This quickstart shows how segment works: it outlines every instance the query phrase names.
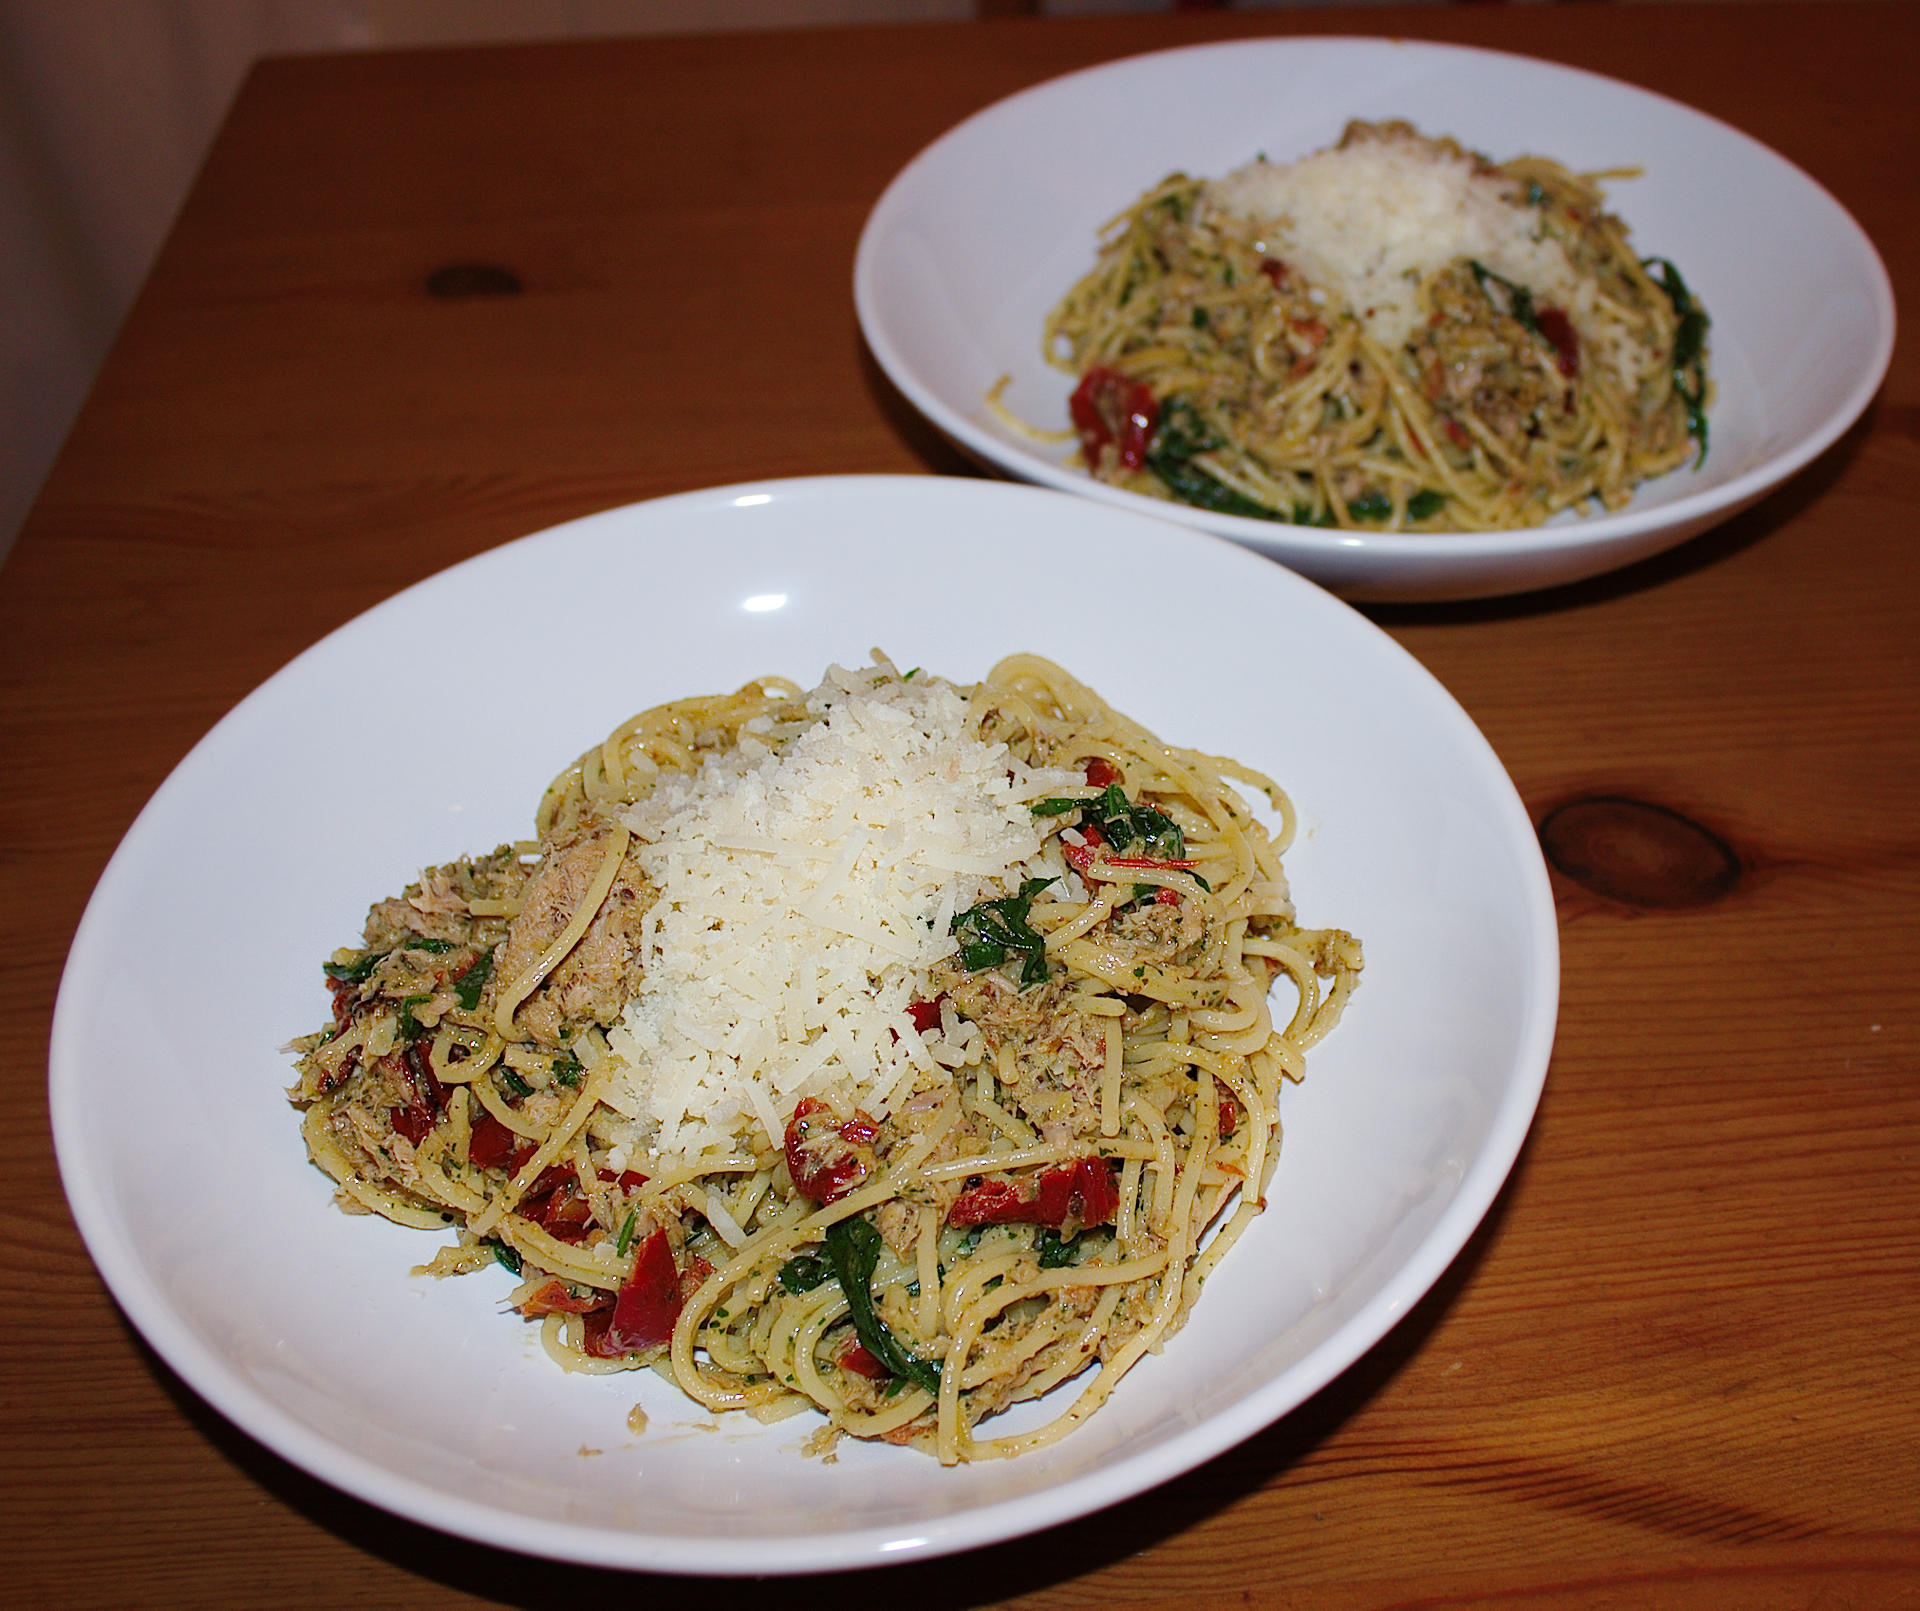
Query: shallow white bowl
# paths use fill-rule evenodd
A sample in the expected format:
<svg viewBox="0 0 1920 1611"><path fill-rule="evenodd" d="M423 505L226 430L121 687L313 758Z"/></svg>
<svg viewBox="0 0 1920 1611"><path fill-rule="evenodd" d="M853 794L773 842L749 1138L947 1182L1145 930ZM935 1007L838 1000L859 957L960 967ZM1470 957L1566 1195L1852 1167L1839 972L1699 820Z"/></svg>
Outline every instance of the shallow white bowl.
<svg viewBox="0 0 1920 1611"><path fill-rule="evenodd" d="M1293 1408L1374 1344L1446 1268L1492 1201L1526 1133L1545 1072L1557 1009L1556 919L1532 825L1497 759L1455 701L1389 638L1331 596L1232 544L1053 491L947 478L844 478L720 489L618 509L504 546L424 582L350 623L291 663L218 724L153 796L102 876L68 958L52 1035L51 1106L63 1181L86 1244L126 1314L194 1390L278 1453L359 1497L461 1536L579 1562L714 1574L810 1571L936 1554L1036 1529L1131 1495L1204 1460ZM636 708L779 671L806 683L874 646L964 680L1023 647L1053 656L1165 736L1266 768L1295 795L1303 826L1287 862L1302 915L1361 935L1367 970L1348 1015L1284 1099L1285 1145L1267 1213L1210 1282L1191 1323L1062 1444L1015 1461L948 1470L914 1451L845 1443L831 1466L799 1452L818 1419L713 1421L656 1375L566 1376L499 1302L513 1283L501 1270L440 1283L408 1273L445 1239L338 1212L299 1140L284 1044L327 1016L320 961L357 937L370 900L397 891L426 864L523 836L548 778ZM1151 612L1101 608L1101 578L1154 576ZM473 623L481 649L449 669L438 623ZM626 1427L636 1401L650 1418L643 1436Z"/></svg>
<svg viewBox="0 0 1920 1611"><path fill-rule="evenodd" d="M898 175L870 214L856 258L855 297L861 326L874 356L903 395L961 448L1002 472L1231 537L1356 600L1429 600L1494 595L1580 580L1669 547L1732 515L1827 449L1867 405L1889 363L1895 325L1890 283L1872 244L1842 207L1806 174L1737 130L1671 100L1592 74L1510 55L1410 41L1270 38L1188 48L1128 58L1045 83L988 107L929 146ZM1073 378L1043 362L1040 337L1046 312L1093 263L1099 227L1171 171L1220 176L1262 153L1282 162L1335 142L1349 119L1401 117L1500 159L1535 152L1580 170L1640 167L1643 177L1610 182L1607 194L1641 252L1671 258L1711 314L1711 369L1718 386L1706 463L1645 485L1621 513L1562 517L1541 529L1495 534L1402 534L1332 531L1219 515L1105 486L1065 462L1073 445L1039 445L1004 428L983 403L998 376L1012 376L1003 401L1032 424L1064 429Z"/></svg>

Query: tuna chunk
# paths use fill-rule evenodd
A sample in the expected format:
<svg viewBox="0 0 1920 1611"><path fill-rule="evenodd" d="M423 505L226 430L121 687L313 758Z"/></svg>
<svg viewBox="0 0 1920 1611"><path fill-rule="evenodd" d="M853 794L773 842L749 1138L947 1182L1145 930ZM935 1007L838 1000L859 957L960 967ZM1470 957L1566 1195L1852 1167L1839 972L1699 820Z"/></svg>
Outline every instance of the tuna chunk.
<svg viewBox="0 0 1920 1611"><path fill-rule="evenodd" d="M562 1025L609 1024L637 992L644 972L641 956L641 921L658 895L629 853L586 933L519 1009L515 1020L523 1036L557 1048ZM493 970L494 989L505 989L529 969L571 921L605 855L611 829L596 823L582 838L551 848L529 883L521 913L512 924Z"/></svg>

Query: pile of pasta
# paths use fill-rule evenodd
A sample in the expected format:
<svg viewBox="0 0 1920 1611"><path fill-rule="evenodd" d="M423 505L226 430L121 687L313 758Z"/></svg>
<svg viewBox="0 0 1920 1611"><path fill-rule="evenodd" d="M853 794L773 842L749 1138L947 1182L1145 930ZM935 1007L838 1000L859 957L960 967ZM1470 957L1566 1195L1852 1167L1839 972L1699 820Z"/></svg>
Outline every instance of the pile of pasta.
<svg viewBox="0 0 1920 1611"><path fill-rule="evenodd" d="M1426 140L1404 124L1353 124L1336 150L1385 141L1415 162L1467 163L1499 185L1515 231L1560 249L1583 293L1577 309L1464 256L1420 277L1418 322L1404 342L1304 274L1286 246L1286 222L1242 216L1219 205L1209 181L1172 174L1106 227L1097 263L1052 310L1043 333L1047 361L1080 377L1070 413L1086 467L1098 479L1151 496L1248 517L1351 529L1480 531L1534 526L1569 508L1620 509L1636 486L1707 451L1706 315L1671 262L1638 257L1597 182L1538 155L1490 165L1447 140ZM1395 221L1380 218L1383 243Z"/></svg>
<svg viewBox="0 0 1920 1611"><path fill-rule="evenodd" d="M1165 744L1049 661L1022 654L964 692L969 729L1033 767L1065 770L1075 781L1031 805L1044 850L1015 883L951 920L952 952L916 982L911 1029L924 1037L933 1074L882 1113L802 1095L776 1135L751 1125L729 1147L664 1166L631 1148L632 1117L611 1103L623 1069L608 1034L637 985L636 926L658 894L637 870L624 813L653 789L748 740L776 754L814 719L795 685L768 678L727 696L679 701L636 715L557 779L540 803L533 840L437 867L370 913L363 941L326 964L335 1010L328 1026L296 1043L305 1140L344 1208L457 1235L424 1269L446 1275L504 1264L521 1278L509 1301L570 1371L660 1370L708 1410L824 1414L825 1432L913 1445L950 1462L1013 1455L1054 1441L1093 1413L1133 1364L1168 1340L1257 1214L1279 1153L1279 1092L1338 1018L1361 970L1360 944L1347 932L1298 924L1280 858L1294 829L1291 807L1275 783L1232 761ZM995 1438L978 1430L986 1418L1099 1366L1056 1413ZM1270 832L1241 790L1269 801Z"/></svg>

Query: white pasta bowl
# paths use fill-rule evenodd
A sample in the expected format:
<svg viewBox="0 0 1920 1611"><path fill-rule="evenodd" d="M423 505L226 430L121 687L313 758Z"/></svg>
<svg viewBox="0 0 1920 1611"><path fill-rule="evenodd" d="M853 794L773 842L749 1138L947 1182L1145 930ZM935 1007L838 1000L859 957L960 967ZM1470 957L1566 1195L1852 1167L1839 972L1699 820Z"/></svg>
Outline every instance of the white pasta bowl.
<svg viewBox="0 0 1920 1611"><path fill-rule="evenodd" d="M1074 1518L1184 1472L1286 1414L1376 1344L1454 1259L1498 1192L1530 1124L1551 1049L1559 985L1554 908L1532 824L1496 756L1447 691L1389 638L1332 596L1237 546L1084 499L995 482L923 477L822 479L726 488L613 510L496 549L397 595L306 651L223 718L156 792L102 875L69 954L51 1038L51 1106L63 1181L84 1240L124 1312L195 1392L285 1458L371 1503L466 1538L568 1560L663 1571L764 1574L867 1565L958 1550ZM715 1420L656 1374L565 1375L502 1303L514 1280L497 1268L445 1282L409 1273L448 1238L339 1212L300 1140L286 1043L327 1017L320 963L423 866L526 836L541 789L632 710L776 671L806 683L873 647L965 681L1019 648L1051 656L1169 740L1236 757L1277 777L1297 803L1301 831L1285 862L1303 920L1349 927L1366 945L1366 973L1346 1017L1283 1096L1284 1145L1265 1214L1210 1279L1188 1326L1135 1368L1085 1427L1023 1458L948 1469L912 1450L844 1442L830 1465L803 1452L820 1420ZM422 620L489 622L511 608L512 639L446 673L445 643ZM1153 577L1151 593L1118 613L1085 602L1097 576ZM399 690L446 689L428 708Z"/></svg>
<svg viewBox="0 0 1920 1611"><path fill-rule="evenodd" d="M1213 532L1259 550L1351 599L1415 601L1491 596L1577 581L1671 547L1744 509L1829 447L1866 407L1890 362L1895 322L1890 282L1872 244L1847 212L1813 179L1749 136L1672 100L1589 73L1510 55L1408 40L1266 38L1131 57L1047 82L988 107L932 143L897 176L870 213L853 276L858 317L870 350L898 390L964 452L1002 473ZM1214 513L1100 484L1069 460L1074 444L1035 442L994 416L986 394L1005 375L1004 405L1030 425L1064 429L1073 377L1045 363L1040 340L1046 313L1092 264L1101 226L1171 171L1219 177L1263 154L1279 163L1333 143L1353 119L1402 118L1498 159L1538 153L1578 171L1640 169L1606 188L1638 251L1675 262L1712 319L1710 368L1717 386L1705 462L1644 484L1620 512L1560 516L1543 527L1510 532L1425 534L1319 529Z"/></svg>

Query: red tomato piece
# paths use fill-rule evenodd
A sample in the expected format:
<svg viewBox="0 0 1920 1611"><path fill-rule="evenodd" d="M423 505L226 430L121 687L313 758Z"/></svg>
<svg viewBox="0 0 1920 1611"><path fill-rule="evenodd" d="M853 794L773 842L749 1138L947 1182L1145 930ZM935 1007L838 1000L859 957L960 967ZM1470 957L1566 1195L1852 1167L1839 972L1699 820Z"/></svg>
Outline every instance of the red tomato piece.
<svg viewBox="0 0 1920 1611"><path fill-rule="evenodd" d="M946 997L940 996L931 1001L917 1000L909 1004L907 1011L916 1031L923 1035L938 1027L941 1021L940 1002Z"/></svg>
<svg viewBox="0 0 1920 1611"><path fill-rule="evenodd" d="M1085 872L1094 862L1098 850L1106 844L1105 836L1096 825L1089 823L1077 830L1085 842L1077 845L1063 840L1060 847L1064 857L1076 871Z"/></svg>
<svg viewBox="0 0 1920 1611"><path fill-rule="evenodd" d="M518 1137L490 1113L483 1113L472 1124L468 1149L469 1162L483 1168L497 1168L507 1166L514 1152Z"/></svg>
<svg viewBox="0 0 1920 1611"><path fill-rule="evenodd" d="M1104 758L1096 756L1088 759L1085 764L1084 772L1088 784L1093 787L1102 788L1123 781L1121 772L1110 762Z"/></svg>
<svg viewBox="0 0 1920 1611"><path fill-rule="evenodd" d="M855 1343L838 1355L835 1362L842 1369L874 1381L889 1381L892 1373L863 1344Z"/></svg>
<svg viewBox="0 0 1920 1611"><path fill-rule="evenodd" d="M1011 1181L986 1181L965 1191L949 1211L948 1223L964 1227L989 1224L1030 1223L1058 1228L1072 1218L1084 1225L1111 1223L1117 1212L1120 1197L1114 1172L1109 1162L1092 1156L1042 1172L1030 1197Z"/></svg>
<svg viewBox="0 0 1920 1611"><path fill-rule="evenodd" d="M1104 451L1111 445L1117 465L1133 471L1143 467L1151 438L1158 422L1159 405L1150 388L1109 367L1097 366L1087 371L1069 400L1069 412L1089 467L1097 470L1102 464Z"/></svg>
<svg viewBox="0 0 1920 1611"><path fill-rule="evenodd" d="M784 1143L788 1170L797 1191L822 1205L832 1203L852 1191L871 1171L875 1161L871 1145L878 1136L875 1122L862 1112L837 1125L829 1105L815 1098L802 1098L786 1128Z"/></svg>
<svg viewBox="0 0 1920 1611"><path fill-rule="evenodd" d="M1318 319L1288 320L1288 330L1298 335L1308 355L1315 354L1324 345L1328 335L1327 327Z"/></svg>
<svg viewBox="0 0 1920 1611"><path fill-rule="evenodd" d="M547 1167L528 1187L522 1197L523 1204L537 1198L544 1197L575 1181L575 1175L571 1165L556 1163ZM516 1172L531 1154L529 1150L524 1156L516 1159L514 1168Z"/></svg>
<svg viewBox="0 0 1920 1611"><path fill-rule="evenodd" d="M332 1000L332 1019L337 1029L343 1030L351 1025L358 987L342 980L329 979L327 984Z"/></svg>
<svg viewBox="0 0 1920 1611"><path fill-rule="evenodd" d="M410 1106L389 1108L389 1119L393 1129L417 1147L433 1129L434 1117L420 1108Z"/></svg>
<svg viewBox="0 0 1920 1611"><path fill-rule="evenodd" d="M1558 368L1564 376L1571 378L1578 374L1579 362L1579 338L1567 314L1557 307L1548 306L1538 309L1535 315L1535 322L1541 333L1555 349Z"/></svg>
<svg viewBox="0 0 1920 1611"><path fill-rule="evenodd" d="M1117 1176L1112 1166L1104 1160L1088 1156L1076 1164L1079 1217L1084 1225L1112 1223L1117 1216L1120 1203Z"/></svg>
<svg viewBox="0 0 1920 1611"><path fill-rule="evenodd" d="M412 1042L407 1045L402 1055L402 1064L415 1098L415 1104L435 1118L445 1109L447 1099L446 1091L432 1072L431 1063L424 1042Z"/></svg>
<svg viewBox="0 0 1920 1611"><path fill-rule="evenodd" d="M965 1227L977 1225L1011 1223L1021 1221L1031 1204L1012 1181L985 1181L964 1191L949 1211L948 1223Z"/></svg>
<svg viewBox="0 0 1920 1611"><path fill-rule="evenodd" d="M341 1088L361 1067L361 1053L359 1047L354 1047L344 1056L331 1075L324 1077L320 1082L320 1088L323 1092L330 1093Z"/></svg>
<svg viewBox="0 0 1920 1611"><path fill-rule="evenodd" d="M669 1343L683 1302L679 1272L665 1228L654 1230L636 1253L634 1265L612 1308L588 1315L585 1322L585 1349L596 1357L611 1358Z"/></svg>
<svg viewBox="0 0 1920 1611"><path fill-rule="evenodd" d="M398 1071L404 1075L411 1094L411 1100L406 1105L389 1109L390 1122L395 1130L416 1146L431 1132L446 1104L446 1091L432 1073L430 1061L421 1042L411 1042L398 1055ZM382 1066L390 1069L395 1066L392 1060L383 1059Z"/></svg>
<svg viewBox="0 0 1920 1611"><path fill-rule="evenodd" d="M1118 1207L1118 1189L1111 1166L1096 1158L1088 1157L1042 1173L1035 1202L1038 1223L1058 1227L1070 1218L1076 1218L1084 1225L1107 1223L1113 1219Z"/></svg>
<svg viewBox="0 0 1920 1611"><path fill-rule="evenodd" d="M570 1180L543 1197L537 1207L523 1202L520 1211L527 1217L534 1219L557 1240L569 1243L577 1243L585 1238L593 1224L591 1202L580 1192L577 1183Z"/></svg>

